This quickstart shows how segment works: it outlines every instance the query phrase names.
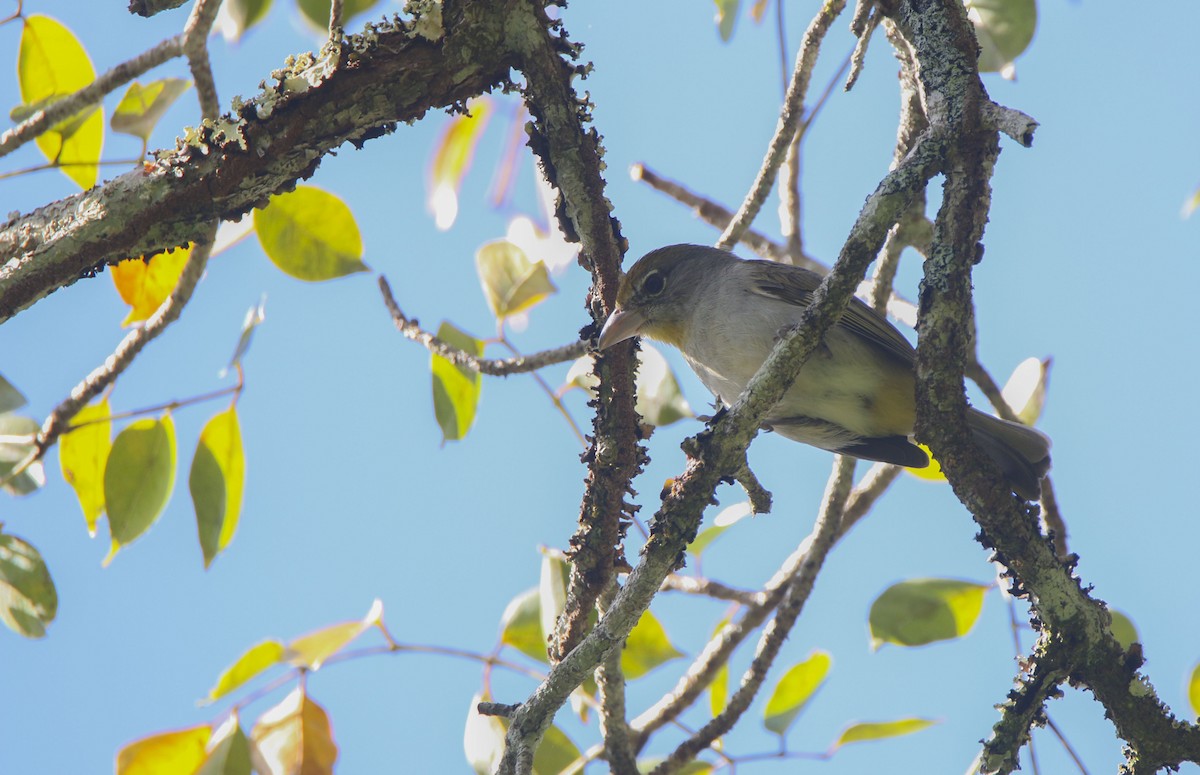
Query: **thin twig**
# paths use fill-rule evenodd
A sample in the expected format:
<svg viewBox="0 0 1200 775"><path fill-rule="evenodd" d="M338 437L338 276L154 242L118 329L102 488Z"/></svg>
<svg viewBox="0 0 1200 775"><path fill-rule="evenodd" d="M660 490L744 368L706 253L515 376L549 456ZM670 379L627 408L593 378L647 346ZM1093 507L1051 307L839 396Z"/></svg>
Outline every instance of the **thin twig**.
<svg viewBox="0 0 1200 775"><path fill-rule="evenodd" d="M337 45L340 41L343 35L343 26L344 0L331 0L328 28L329 40L331 44Z"/></svg>
<svg viewBox="0 0 1200 775"><path fill-rule="evenodd" d="M625 677L621 667L621 649L612 649L595 671L600 703L600 727L604 745L605 756L614 775L637 775L638 771L630 729L626 715ZM615 597L618 585L615 578L601 596L597 607L602 617Z"/></svg>
<svg viewBox="0 0 1200 775"><path fill-rule="evenodd" d="M196 0L185 26L182 38L182 50L187 59L196 88L203 118L213 120L218 117L220 110L215 81L210 64L207 40L220 6L220 0Z"/></svg>
<svg viewBox="0 0 1200 775"><path fill-rule="evenodd" d="M756 604L758 593L753 591L737 589L711 579L685 575L675 573L668 576L660 588L665 591L674 591L721 600L739 603L747 606Z"/></svg>
<svg viewBox="0 0 1200 775"><path fill-rule="evenodd" d="M852 26L858 38L851 59L851 68L844 87L844 91L849 92L853 87L862 71L870 39L883 17L876 11L863 23L860 30L857 26ZM868 2L860 2L859 9L864 7L873 8L873 4ZM855 21L858 22L858 11L856 11Z"/></svg>
<svg viewBox="0 0 1200 775"><path fill-rule="evenodd" d="M556 409L564 418L578 441L586 450L587 444L585 436L577 423L566 408L558 392L553 389L537 371L530 371L530 375L550 400ZM518 358L523 357L519 351L502 335L499 342Z"/></svg>

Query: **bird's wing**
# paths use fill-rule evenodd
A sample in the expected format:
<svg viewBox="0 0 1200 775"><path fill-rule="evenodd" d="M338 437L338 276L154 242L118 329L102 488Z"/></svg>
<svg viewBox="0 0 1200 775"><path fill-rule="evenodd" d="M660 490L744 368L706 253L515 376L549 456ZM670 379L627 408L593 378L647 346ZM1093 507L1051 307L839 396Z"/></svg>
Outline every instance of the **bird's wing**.
<svg viewBox="0 0 1200 775"><path fill-rule="evenodd" d="M765 261L755 261L762 271L757 272L753 290L756 294L806 308L811 302L812 296L823 278L816 273L802 268ZM915 360L915 350L905 337L884 317L857 298L853 298L838 323L909 364Z"/></svg>

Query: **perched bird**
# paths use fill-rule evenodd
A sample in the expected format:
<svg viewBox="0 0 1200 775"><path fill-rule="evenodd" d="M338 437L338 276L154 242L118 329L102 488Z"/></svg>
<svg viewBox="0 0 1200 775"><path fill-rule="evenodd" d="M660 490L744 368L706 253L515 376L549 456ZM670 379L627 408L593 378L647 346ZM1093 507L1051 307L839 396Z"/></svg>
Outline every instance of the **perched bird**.
<svg viewBox="0 0 1200 775"><path fill-rule="evenodd" d="M640 334L678 348L705 386L726 406L733 403L768 356L781 334L798 323L822 277L810 270L764 261L746 261L717 248L683 244L654 249L632 266L620 285L616 308L601 330L598 346L603 349ZM911 441L915 420L915 349L887 319L859 300L853 298L842 317L802 368L792 386L764 420L764 426L788 438L841 454L917 468L929 465L927 453ZM1013 490L1024 499L1040 498L1040 482L1050 465L1048 437L1033 428L1000 419L971 408L966 419L976 441L1004 472Z"/></svg>

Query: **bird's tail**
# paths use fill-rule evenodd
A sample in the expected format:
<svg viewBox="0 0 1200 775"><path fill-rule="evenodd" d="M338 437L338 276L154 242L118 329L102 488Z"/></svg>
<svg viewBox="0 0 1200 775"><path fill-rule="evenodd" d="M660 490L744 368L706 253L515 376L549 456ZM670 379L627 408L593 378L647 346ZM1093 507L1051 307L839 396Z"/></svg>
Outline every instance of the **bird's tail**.
<svg viewBox="0 0 1200 775"><path fill-rule="evenodd" d="M1050 467L1050 439L1044 434L1028 426L1001 419L972 408L968 412L967 421L975 439L1006 475L1016 493L1027 500L1039 500L1041 491L1041 480Z"/></svg>

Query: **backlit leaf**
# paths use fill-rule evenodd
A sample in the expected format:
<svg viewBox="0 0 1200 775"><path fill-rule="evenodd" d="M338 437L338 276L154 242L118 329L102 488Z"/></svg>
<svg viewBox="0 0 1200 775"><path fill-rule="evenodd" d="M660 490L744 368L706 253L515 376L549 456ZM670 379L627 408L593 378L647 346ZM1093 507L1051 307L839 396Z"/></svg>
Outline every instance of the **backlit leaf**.
<svg viewBox="0 0 1200 775"><path fill-rule="evenodd" d="M99 402L86 406L73 417L70 425L77 426L59 438L59 458L64 479L74 490L82 508L89 535L95 536L99 517L104 511L104 470L112 445L111 408L106 398Z"/></svg>
<svg viewBox="0 0 1200 775"><path fill-rule="evenodd" d="M569 766L580 758L580 750L557 725L551 725L535 751L533 769L534 775L576 775L583 772L582 763L574 767Z"/></svg>
<svg viewBox="0 0 1200 775"><path fill-rule="evenodd" d="M504 740L506 733L506 726L499 717L480 714L477 709L479 703L488 699L483 695L476 694L471 697L464 733L464 752L467 760L476 775L491 775L496 772L504 750Z"/></svg>
<svg viewBox="0 0 1200 775"><path fill-rule="evenodd" d="M1012 373L1002 390L1002 396L1021 422L1027 425L1034 425L1043 410L1052 362L1049 358L1042 360L1030 357L1021 362Z"/></svg>
<svg viewBox="0 0 1200 775"><path fill-rule="evenodd" d="M720 37L723 42L728 42L732 37L740 5L740 0L715 0L717 10L715 19Z"/></svg>
<svg viewBox="0 0 1200 775"><path fill-rule="evenodd" d="M515 648L533 658L543 662L548 662L546 638L543 633L539 589L532 588L511 599L502 616L501 627L501 642Z"/></svg>
<svg viewBox="0 0 1200 775"><path fill-rule="evenodd" d="M646 674L653 669L671 660L684 656L670 642L664 628L657 618L647 609L628 636L625 647L621 654L621 664L622 670L628 679L635 679Z"/></svg>
<svg viewBox="0 0 1200 775"><path fill-rule="evenodd" d="M1112 619L1111 630L1114 636L1123 648L1128 649L1135 643L1139 641L1139 637L1135 626L1130 618L1123 613L1115 609L1110 608L1109 611Z"/></svg>
<svg viewBox="0 0 1200 775"><path fill-rule="evenodd" d="M159 419L142 419L128 426L115 439L104 471L104 494L113 544L111 558L119 548L132 542L148 529L161 514L169 499L174 484L176 447L173 421L168 414Z"/></svg>
<svg viewBox="0 0 1200 775"><path fill-rule="evenodd" d="M832 663L831 657L826 651L814 650L804 661L793 666L780 678L771 695L764 711L764 726L770 731L782 737L787 731L796 718L823 683Z"/></svg>
<svg viewBox="0 0 1200 775"><path fill-rule="evenodd" d="M252 27L259 23L266 15L270 8L272 0L225 0L221 4L215 26L227 42L236 42Z"/></svg>
<svg viewBox="0 0 1200 775"><path fill-rule="evenodd" d="M283 661L286 655L286 647L276 640L268 640L259 643L247 650L228 668L220 675L215 686L211 689L205 701L207 703L217 700L240 687L267 669Z"/></svg>
<svg viewBox="0 0 1200 775"><path fill-rule="evenodd" d="M122 299L132 309L121 325L127 326L148 319L161 305L175 288L191 252L191 245L152 255L146 259L136 258L123 260L111 268L113 281Z"/></svg>
<svg viewBox="0 0 1200 775"><path fill-rule="evenodd" d="M58 600L54 583L40 554L32 545L13 535L0 534L0 620L17 633L28 638L39 638L45 636L45 628L56 616Z"/></svg>
<svg viewBox="0 0 1200 775"><path fill-rule="evenodd" d="M434 410L437 421L442 430L443 442L463 439L473 423L481 390L481 377L477 371L467 365L457 365L437 354L432 354L431 359ZM439 326L437 337L448 344L475 356L483 356L484 343L460 330L447 321Z"/></svg>
<svg viewBox="0 0 1200 775"><path fill-rule="evenodd" d="M476 255L476 267L486 299L493 313L499 320L525 311L556 291L543 261L531 262L519 247L505 240L497 240L486 244L479 249Z"/></svg>
<svg viewBox="0 0 1200 775"><path fill-rule="evenodd" d="M256 768L261 775L332 775L338 752L327 713L321 706L309 698L302 687L298 686L283 701L263 714L252 729L251 737L257 748Z"/></svg>
<svg viewBox="0 0 1200 775"><path fill-rule="evenodd" d="M907 718L888 722L857 723L846 728L831 747L831 752L847 744L907 735L922 730L939 722L934 720L918 718Z"/></svg>
<svg viewBox="0 0 1200 775"><path fill-rule="evenodd" d="M873 602L869 616L873 649L885 643L894 643L906 646L916 646L963 636L972 628L980 613L987 585L950 579L927 578L904 581L890 587Z"/></svg>
<svg viewBox="0 0 1200 775"><path fill-rule="evenodd" d="M156 734L135 741L125 746L117 753L116 775L163 775L167 773L194 773L205 760L207 744L212 734L211 728L206 725Z"/></svg>
<svg viewBox="0 0 1200 775"><path fill-rule="evenodd" d="M115 131L141 138L144 142L148 142L155 126L175 100L191 86L189 80L178 78L162 78L143 85L136 81L130 84L110 120L110 126Z"/></svg>
<svg viewBox="0 0 1200 775"><path fill-rule="evenodd" d="M481 96L467 102L468 113L456 115L450 118L435 147L429 170L428 204L435 217L437 228L444 231L453 226L458 210L458 194L464 176L471 164L478 141L490 117L492 106L489 98Z"/></svg>
<svg viewBox="0 0 1200 775"><path fill-rule="evenodd" d="M43 107L86 86L94 80L95 72L87 53L71 31L52 17L37 14L26 17L18 52L18 76L22 101L27 105ZM36 144L50 162L59 164L66 175L85 190L95 185L98 175L98 165L103 144L104 116L98 105L86 108L35 139Z"/></svg>
<svg viewBox="0 0 1200 775"><path fill-rule="evenodd" d="M328 29L330 10L331 4L330 0L297 0L297 5L305 21L318 31L324 31ZM342 13L342 23L343 27L347 26L350 19L374 7L380 0L345 0Z"/></svg>
<svg viewBox="0 0 1200 775"><path fill-rule="evenodd" d="M264 293L258 304L247 311L240 336L233 355L227 367L221 371L219 376L224 377L232 369L239 365L246 354L252 341L255 329L265 321L265 302L266 296Z"/></svg>
<svg viewBox="0 0 1200 775"><path fill-rule="evenodd" d="M659 351L643 341L639 355L639 367L636 380L637 394L636 409L647 422L660 427L668 425L681 419L695 416L689 405L683 396L676 378L667 361Z"/></svg>
<svg viewBox="0 0 1200 775"><path fill-rule="evenodd" d="M273 195L267 207L254 211L254 225L260 243L268 257L276 266L290 276L307 281L321 281L370 270L362 261L363 245L358 226L350 209L341 199L326 191L310 186L298 186L293 192Z"/></svg>
<svg viewBox="0 0 1200 775"><path fill-rule="evenodd" d="M28 402L24 395L2 376L0 376L0 414L10 412L23 406Z"/></svg>
<svg viewBox="0 0 1200 775"><path fill-rule="evenodd" d="M548 552L544 552L541 561L539 581L540 611L540 624L543 636L543 646L545 646L546 638L555 631L557 620L565 608L570 571L570 567L564 559Z"/></svg>
<svg viewBox="0 0 1200 775"><path fill-rule="evenodd" d="M199 539L206 569L214 558L227 547L236 530L239 520L245 473L245 460L236 409L232 406L208 420L201 432L189 476L189 488L195 508Z"/></svg>
<svg viewBox="0 0 1200 775"><path fill-rule="evenodd" d="M27 463L36 452L35 439L41 425L32 418L8 413L0 414L0 437L7 437L7 440L0 442L0 480L8 480L4 486L4 490L16 495L27 495L44 486L46 480L42 461ZM14 470L24 465L24 471L12 477Z"/></svg>
<svg viewBox="0 0 1200 775"><path fill-rule="evenodd" d="M232 713L213 734L208 744L206 757L203 764L194 775L251 775L251 761L249 740L241 729L237 713Z"/></svg>
<svg viewBox="0 0 1200 775"><path fill-rule="evenodd" d="M726 707L729 693L729 670L728 659L721 666L709 686L710 709L713 717L717 717ZM731 619L727 616L718 623L713 632L713 637L730 623Z"/></svg>
<svg viewBox="0 0 1200 775"><path fill-rule="evenodd" d="M687 551L699 558L708 546L726 530L753 513L751 505L747 500L729 506L722 510L714 519L712 525L700 531L695 539L687 546Z"/></svg>
<svg viewBox="0 0 1200 775"><path fill-rule="evenodd" d="M288 659L294 665L316 670L330 657L340 651L366 631L378 625L382 618L383 612L382 602L376 598L363 620L334 624L295 639L288 644Z"/></svg>
<svg viewBox="0 0 1200 775"><path fill-rule="evenodd" d="M1188 698L1192 711L1193 716L1200 717L1200 663L1198 663L1192 672L1188 685Z"/></svg>
<svg viewBox="0 0 1200 775"><path fill-rule="evenodd" d="M1000 72L1011 78L1013 60L1026 49L1032 40L1036 28L1037 12L1035 0L965 0L968 16L974 25L980 47L979 66L980 72Z"/></svg>

